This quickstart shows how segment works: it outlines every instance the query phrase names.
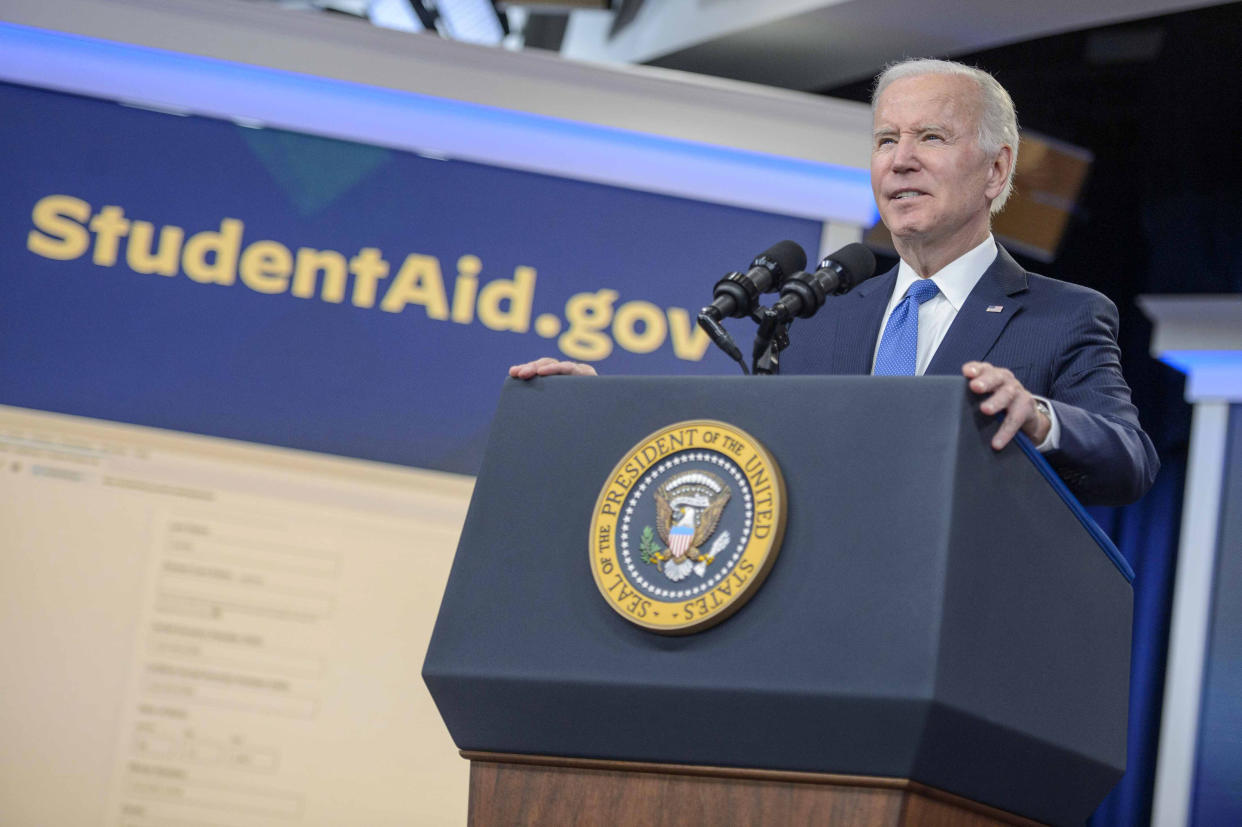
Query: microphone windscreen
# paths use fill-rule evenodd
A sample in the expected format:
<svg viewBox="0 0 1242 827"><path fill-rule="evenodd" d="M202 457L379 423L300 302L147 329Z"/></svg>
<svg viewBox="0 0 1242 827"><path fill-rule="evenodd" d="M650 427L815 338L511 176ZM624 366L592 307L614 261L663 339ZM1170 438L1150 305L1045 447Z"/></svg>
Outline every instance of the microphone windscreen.
<svg viewBox="0 0 1242 827"><path fill-rule="evenodd" d="M829 261L836 262L848 277L850 288L875 275L877 261L874 255L868 247L861 243L856 242L847 245L835 252L825 257L821 262L818 269L825 269Z"/></svg>
<svg viewBox="0 0 1242 827"><path fill-rule="evenodd" d="M775 244L759 256L756 260L766 257L775 262L781 275L788 276L805 268L807 260L805 251L795 241L785 240Z"/></svg>

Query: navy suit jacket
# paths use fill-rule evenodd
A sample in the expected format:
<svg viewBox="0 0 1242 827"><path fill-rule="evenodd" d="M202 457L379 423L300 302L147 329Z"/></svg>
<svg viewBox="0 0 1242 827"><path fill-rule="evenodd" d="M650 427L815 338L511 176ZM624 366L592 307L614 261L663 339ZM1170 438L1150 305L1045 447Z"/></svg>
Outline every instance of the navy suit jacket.
<svg viewBox="0 0 1242 827"><path fill-rule="evenodd" d="M1150 487L1160 464L1153 445L1141 427L1121 370L1117 339L1118 317L1115 305L1103 295L1088 288L1028 273L998 244L998 254L962 306L926 370L926 375L960 375L963 363L977 359L1010 369L1030 392L1050 399L1061 426L1060 447L1044 455L1077 497L1087 505L1117 505L1137 501ZM791 347L782 354L782 372L789 374L869 374L880 326L897 277L897 269L865 282L846 295L829 299L814 318L791 327Z"/></svg>

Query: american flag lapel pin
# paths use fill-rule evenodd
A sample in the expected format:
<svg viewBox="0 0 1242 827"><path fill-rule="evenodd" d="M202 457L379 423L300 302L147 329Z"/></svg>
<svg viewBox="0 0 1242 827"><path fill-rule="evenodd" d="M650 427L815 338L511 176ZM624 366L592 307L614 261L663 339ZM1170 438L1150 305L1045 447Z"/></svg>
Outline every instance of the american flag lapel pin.
<svg viewBox="0 0 1242 827"><path fill-rule="evenodd" d="M993 313L998 313L1003 311L1003 305L991 305L986 308L986 312Z"/></svg>

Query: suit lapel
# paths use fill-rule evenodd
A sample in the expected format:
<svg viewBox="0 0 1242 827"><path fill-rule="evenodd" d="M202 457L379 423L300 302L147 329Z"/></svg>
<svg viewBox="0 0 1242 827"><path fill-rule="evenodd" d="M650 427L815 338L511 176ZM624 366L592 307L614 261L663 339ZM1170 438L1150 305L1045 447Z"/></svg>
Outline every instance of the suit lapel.
<svg viewBox="0 0 1242 827"><path fill-rule="evenodd" d="M834 350L834 372L838 374L870 374L875 347L886 308L897 278L897 267L887 273L865 281L841 299L843 311L838 315L836 343Z"/></svg>
<svg viewBox="0 0 1242 827"><path fill-rule="evenodd" d="M958 375L964 362L984 359L1010 320L1023 307L1020 295L1027 290L1027 274L999 244L997 256L968 296L933 357L925 373L929 375ZM997 307L1002 309L988 311Z"/></svg>

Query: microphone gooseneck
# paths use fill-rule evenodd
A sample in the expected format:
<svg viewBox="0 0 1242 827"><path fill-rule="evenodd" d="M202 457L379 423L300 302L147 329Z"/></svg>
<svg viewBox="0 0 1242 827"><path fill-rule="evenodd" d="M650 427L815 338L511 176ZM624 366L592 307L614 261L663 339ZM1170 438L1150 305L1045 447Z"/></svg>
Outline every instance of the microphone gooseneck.
<svg viewBox="0 0 1242 827"><path fill-rule="evenodd" d="M760 294L779 290L787 277L805 267L807 259L804 250L795 242L787 240L777 243L755 257L746 273L731 272L714 285L713 302L701 311L701 315L706 315L718 321L728 317L738 318L750 315L757 308Z"/></svg>
<svg viewBox="0 0 1242 827"><path fill-rule="evenodd" d="M876 261L872 252L862 243L852 243L823 258L814 273L798 272L787 278L780 288L781 296L772 306L759 308L754 314L759 327L752 349L753 372L757 375L768 375L780 373L779 353L790 344L787 329L794 318L810 318L822 307L828 296L843 294L875 274Z"/></svg>
<svg viewBox="0 0 1242 827"><path fill-rule="evenodd" d="M716 345L741 365L743 373L748 373L741 351L720 322L725 318L739 318L753 314L759 306L760 294L778 291L789 275L799 271L806 265L806 252L795 242L786 240L777 243L755 257L746 273L732 272L716 283L713 292L713 302L701 310L696 321Z"/></svg>
<svg viewBox="0 0 1242 827"><path fill-rule="evenodd" d="M787 322L795 318L808 318L814 315L823 305L828 296L846 293L863 281L875 275L876 259L871 250L861 243L852 243L823 258L814 273L796 273L788 278L780 288L781 297L771 308L780 321Z"/></svg>

